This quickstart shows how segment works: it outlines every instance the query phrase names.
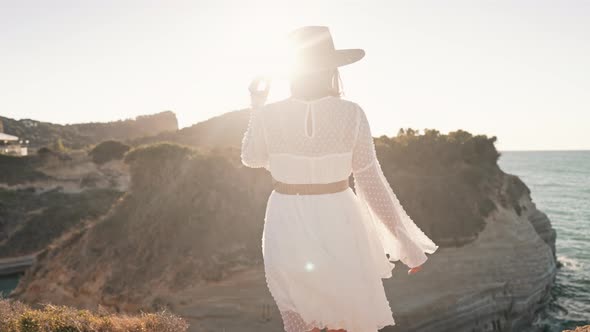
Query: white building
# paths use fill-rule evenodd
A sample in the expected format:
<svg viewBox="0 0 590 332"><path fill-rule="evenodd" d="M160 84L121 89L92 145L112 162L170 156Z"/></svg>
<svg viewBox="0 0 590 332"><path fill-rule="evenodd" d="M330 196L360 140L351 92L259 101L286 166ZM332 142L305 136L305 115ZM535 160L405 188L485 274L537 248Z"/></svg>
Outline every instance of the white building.
<svg viewBox="0 0 590 332"><path fill-rule="evenodd" d="M18 137L6 134L0 132L0 154L14 155L21 156L25 156L28 154L27 147L23 145L24 141L19 141Z"/></svg>

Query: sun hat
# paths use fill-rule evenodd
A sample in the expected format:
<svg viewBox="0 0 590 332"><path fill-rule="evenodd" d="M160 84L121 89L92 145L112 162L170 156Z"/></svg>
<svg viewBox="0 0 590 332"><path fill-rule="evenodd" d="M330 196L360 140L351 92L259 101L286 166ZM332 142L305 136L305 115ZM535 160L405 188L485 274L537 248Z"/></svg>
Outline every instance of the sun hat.
<svg viewBox="0 0 590 332"><path fill-rule="evenodd" d="M255 109L265 104L270 86L271 76L283 78L295 75L306 74L333 69L359 61L364 57L365 53L364 49L335 49L332 37L328 27L324 26L304 26L290 32L287 36L293 57L289 66L291 73L282 73L275 75L263 75L255 77L252 81L249 87L252 108Z"/></svg>
<svg viewBox="0 0 590 332"><path fill-rule="evenodd" d="M332 37L328 27L324 26L305 26L294 30L288 34L288 38L290 45L294 52L293 67L296 72L311 72L332 69L359 61L364 57L365 53L364 49L335 49Z"/></svg>

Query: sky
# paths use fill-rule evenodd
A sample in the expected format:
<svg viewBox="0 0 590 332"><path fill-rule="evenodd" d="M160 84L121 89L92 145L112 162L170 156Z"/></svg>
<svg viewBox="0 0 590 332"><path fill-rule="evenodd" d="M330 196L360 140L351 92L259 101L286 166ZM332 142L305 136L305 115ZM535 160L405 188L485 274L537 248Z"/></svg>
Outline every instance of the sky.
<svg viewBox="0 0 590 332"><path fill-rule="evenodd" d="M303 25L324 25L329 27L337 48L363 48L367 54L361 61L341 68L345 98L359 104L366 112L374 136L395 135L399 128L436 129L444 133L458 129L497 137L496 147L500 150L590 149L590 1L553 0L519 1L434 0L390 1L283 1L279 0L243 1L147 1L112 0L64 1L0 0L0 115L18 119L28 118L60 124L117 120L169 110L176 112L181 128L233 110L249 106L248 84L255 75L278 71L284 38L290 31ZM288 97L287 81L278 76L273 82L269 102Z"/></svg>

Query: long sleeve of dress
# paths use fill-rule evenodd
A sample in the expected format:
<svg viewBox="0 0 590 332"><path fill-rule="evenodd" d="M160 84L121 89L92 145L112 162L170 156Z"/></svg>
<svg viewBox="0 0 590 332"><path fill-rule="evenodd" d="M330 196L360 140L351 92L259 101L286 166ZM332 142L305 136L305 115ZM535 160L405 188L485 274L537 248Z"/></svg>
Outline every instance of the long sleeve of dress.
<svg viewBox="0 0 590 332"><path fill-rule="evenodd" d="M263 116L262 109L258 108L251 109L248 126L243 136L241 150L241 160L244 165L253 168L259 168L263 167L267 169L269 168L269 160L267 144L264 131Z"/></svg>
<svg viewBox="0 0 590 332"><path fill-rule="evenodd" d="M407 214L389 184L383 173L377 158L373 139L367 117L363 110L359 107L357 117L358 121L357 138L353 150L352 168L355 184L355 190L358 197L366 203L385 250L390 255L389 259L395 261L399 260L411 268L422 265L427 259L426 253L434 253L438 247L433 241L426 236Z"/></svg>

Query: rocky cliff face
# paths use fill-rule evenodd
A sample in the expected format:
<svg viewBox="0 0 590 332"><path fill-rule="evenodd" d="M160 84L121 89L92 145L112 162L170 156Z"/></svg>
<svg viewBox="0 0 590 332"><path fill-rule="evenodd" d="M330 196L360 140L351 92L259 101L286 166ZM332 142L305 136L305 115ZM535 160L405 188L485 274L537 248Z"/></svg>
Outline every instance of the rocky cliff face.
<svg viewBox="0 0 590 332"><path fill-rule="evenodd" d="M48 302L91 308L101 305L116 311L134 312L166 307L188 319L193 331L279 331L282 327L280 316L265 284L260 247L265 203L271 189L269 176L263 171L241 167L236 147L207 153L165 143L135 150L126 156L132 175L128 193L111 210L107 216L56 241L40 254L37 262L27 273L11 296L29 303ZM408 172L401 167L388 167L387 145L381 156L386 174L408 212L427 233L434 234L443 247L433 255L419 274L409 277L403 264L397 264L393 278L383 280L398 325L383 331L527 331L536 313L546 303L555 273L554 245L555 234L546 216L536 208L525 185L516 177L503 173L489 160L482 164L467 162L465 158L439 172L438 187L428 197L424 194L432 187L433 176ZM447 212L437 215L439 202L445 202ZM456 215L465 216L462 221L453 220ZM435 211L425 215L423 210ZM466 144L457 143L463 150ZM465 183L456 179L468 178ZM454 176L444 176L450 171Z"/></svg>
<svg viewBox="0 0 590 332"><path fill-rule="evenodd" d="M392 301L392 308L397 315L400 328L405 331L524 331L529 329L537 311L543 307L549 299L549 294L556 272L554 254L551 248L554 244L555 237L547 237L549 244L535 231L535 225L541 229L552 229L548 218L541 219L542 212L538 211L528 195L524 195L518 200L524 211L519 215L514 209L500 208L486 219L486 226L475 241L458 248L444 248L438 254L432 256L422 275L410 276L400 273L384 283ZM510 177L504 178L509 186Z"/></svg>
<svg viewBox="0 0 590 332"><path fill-rule="evenodd" d="M20 157L0 156L0 221L0 259L10 257L34 254L71 229L85 222L93 220L105 214L113 204L128 188L130 179L127 167L121 160L116 160L100 165L95 164L84 150L62 156L56 155Z"/></svg>

